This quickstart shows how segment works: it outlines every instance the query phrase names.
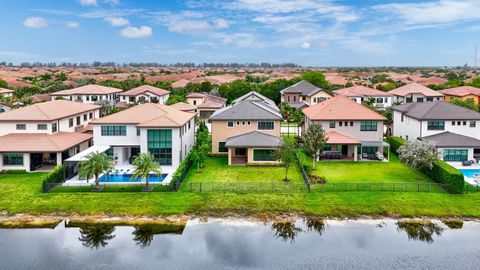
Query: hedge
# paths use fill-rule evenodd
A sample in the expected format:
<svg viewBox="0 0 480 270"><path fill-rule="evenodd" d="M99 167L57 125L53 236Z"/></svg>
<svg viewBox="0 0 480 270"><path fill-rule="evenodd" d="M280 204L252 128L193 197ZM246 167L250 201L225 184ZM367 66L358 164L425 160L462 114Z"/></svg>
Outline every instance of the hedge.
<svg viewBox="0 0 480 270"><path fill-rule="evenodd" d="M174 183L180 180L181 181L183 181L183 179L179 179L184 175L184 170L189 169L193 162L192 157L192 151L190 151L188 155L185 158L180 164L176 171L174 173L172 177L172 183ZM185 174L187 173L186 171Z"/></svg>
<svg viewBox="0 0 480 270"><path fill-rule="evenodd" d="M463 193L464 189L464 176L460 171L443 161L439 160L434 162L431 170L427 168L422 170L423 173L428 176L435 181L439 183L444 184L444 188L451 193Z"/></svg>
<svg viewBox="0 0 480 270"><path fill-rule="evenodd" d="M390 149L394 154L398 155L398 153L397 151L399 147L406 143L407 142L403 139L399 137L394 137L392 136L387 139L389 144L390 144Z"/></svg>
<svg viewBox="0 0 480 270"><path fill-rule="evenodd" d="M63 164L63 165L56 166L53 170L44 177L43 182L44 183L60 183L64 181L65 179L65 175L67 168L68 170L68 166L67 164Z"/></svg>
<svg viewBox="0 0 480 270"><path fill-rule="evenodd" d="M5 170L0 173L4 174L25 174L26 172L26 170L22 169L11 169L9 170Z"/></svg>
<svg viewBox="0 0 480 270"><path fill-rule="evenodd" d="M300 163L300 164L308 175L310 175L310 174L313 169L312 158L307 155L304 151L300 150L301 151L297 151L297 156Z"/></svg>

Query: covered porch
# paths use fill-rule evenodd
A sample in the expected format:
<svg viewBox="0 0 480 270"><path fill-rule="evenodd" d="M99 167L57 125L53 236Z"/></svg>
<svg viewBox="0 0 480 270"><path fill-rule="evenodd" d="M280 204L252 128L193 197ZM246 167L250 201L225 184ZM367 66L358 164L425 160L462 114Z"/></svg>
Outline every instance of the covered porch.
<svg viewBox="0 0 480 270"><path fill-rule="evenodd" d="M330 131L325 134L327 142L320 158L323 161L389 161L389 145L382 141L360 141L341 133L334 131Z"/></svg>
<svg viewBox="0 0 480 270"><path fill-rule="evenodd" d="M256 132L248 133L241 135L228 138L225 147L228 148L228 165L233 165L262 164L266 165L279 162L275 157L275 150L281 143L282 139L278 137L254 131Z"/></svg>

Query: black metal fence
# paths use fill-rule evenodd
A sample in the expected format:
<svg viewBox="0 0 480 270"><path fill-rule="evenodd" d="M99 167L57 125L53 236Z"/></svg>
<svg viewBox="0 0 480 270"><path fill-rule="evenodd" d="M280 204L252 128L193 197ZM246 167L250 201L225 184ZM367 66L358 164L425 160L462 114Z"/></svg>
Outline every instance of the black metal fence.
<svg viewBox="0 0 480 270"><path fill-rule="evenodd" d="M96 191L96 187L94 181L89 183L76 183L72 184L60 183L44 183L42 189L46 192L58 193L65 192L89 192ZM97 192L142 192L145 188L145 182L132 182L130 183L100 183L100 188ZM173 183L168 185L165 185L161 183L156 183L150 182L148 187L151 187L153 192L176 192L179 187L177 183Z"/></svg>
<svg viewBox="0 0 480 270"><path fill-rule="evenodd" d="M371 192L422 192L441 193L445 193L444 186L443 184L435 183L407 182L387 182L383 183L351 182L350 183L344 182L340 182L337 183L311 184L310 189L311 192L360 192L364 191Z"/></svg>
<svg viewBox="0 0 480 270"><path fill-rule="evenodd" d="M298 156L298 152L296 150L295 153L295 159L298 166L300 170L302 177L304 181L304 183L309 193L311 188L310 186L311 184L308 175L305 170Z"/></svg>
<svg viewBox="0 0 480 270"><path fill-rule="evenodd" d="M301 183L283 182L189 182L185 188L184 186L184 190L190 192L221 192L225 193L229 192L240 193L303 193L308 192L306 185Z"/></svg>

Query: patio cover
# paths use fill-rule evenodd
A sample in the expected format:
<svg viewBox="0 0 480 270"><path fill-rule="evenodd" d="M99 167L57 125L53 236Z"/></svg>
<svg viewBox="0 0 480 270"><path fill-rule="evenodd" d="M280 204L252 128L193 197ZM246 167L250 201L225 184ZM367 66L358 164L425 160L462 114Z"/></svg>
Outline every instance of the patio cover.
<svg viewBox="0 0 480 270"><path fill-rule="evenodd" d="M97 152L101 153L107 151L110 147L111 146L99 145L94 145L67 159L64 161L71 162L76 162L83 161L87 160L87 156L92 153Z"/></svg>
<svg viewBox="0 0 480 270"><path fill-rule="evenodd" d="M364 146L369 147L367 146L374 147L387 147L391 146L387 143L383 141L361 141L361 145Z"/></svg>
<svg viewBox="0 0 480 270"><path fill-rule="evenodd" d="M266 134L259 132L256 131L248 133L228 138L226 142L225 147L230 148L242 147L246 148L255 147L260 147L275 148L281 145L282 139L278 137Z"/></svg>
<svg viewBox="0 0 480 270"><path fill-rule="evenodd" d="M342 144L353 145L357 145L361 142L351 137L341 133L334 131L329 131L325 133L325 136L327 140L327 144L335 145Z"/></svg>

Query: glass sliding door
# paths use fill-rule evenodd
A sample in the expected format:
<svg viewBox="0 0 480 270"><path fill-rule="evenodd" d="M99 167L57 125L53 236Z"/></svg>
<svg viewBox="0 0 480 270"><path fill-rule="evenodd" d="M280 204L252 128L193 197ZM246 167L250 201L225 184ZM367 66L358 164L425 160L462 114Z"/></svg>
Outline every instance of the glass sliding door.
<svg viewBox="0 0 480 270"><path fill-rule="evenodd" d="M163 165L172 165L172 130L167 129L163 130L148 130L148 151L154 155L156 161Z"/></svg>

